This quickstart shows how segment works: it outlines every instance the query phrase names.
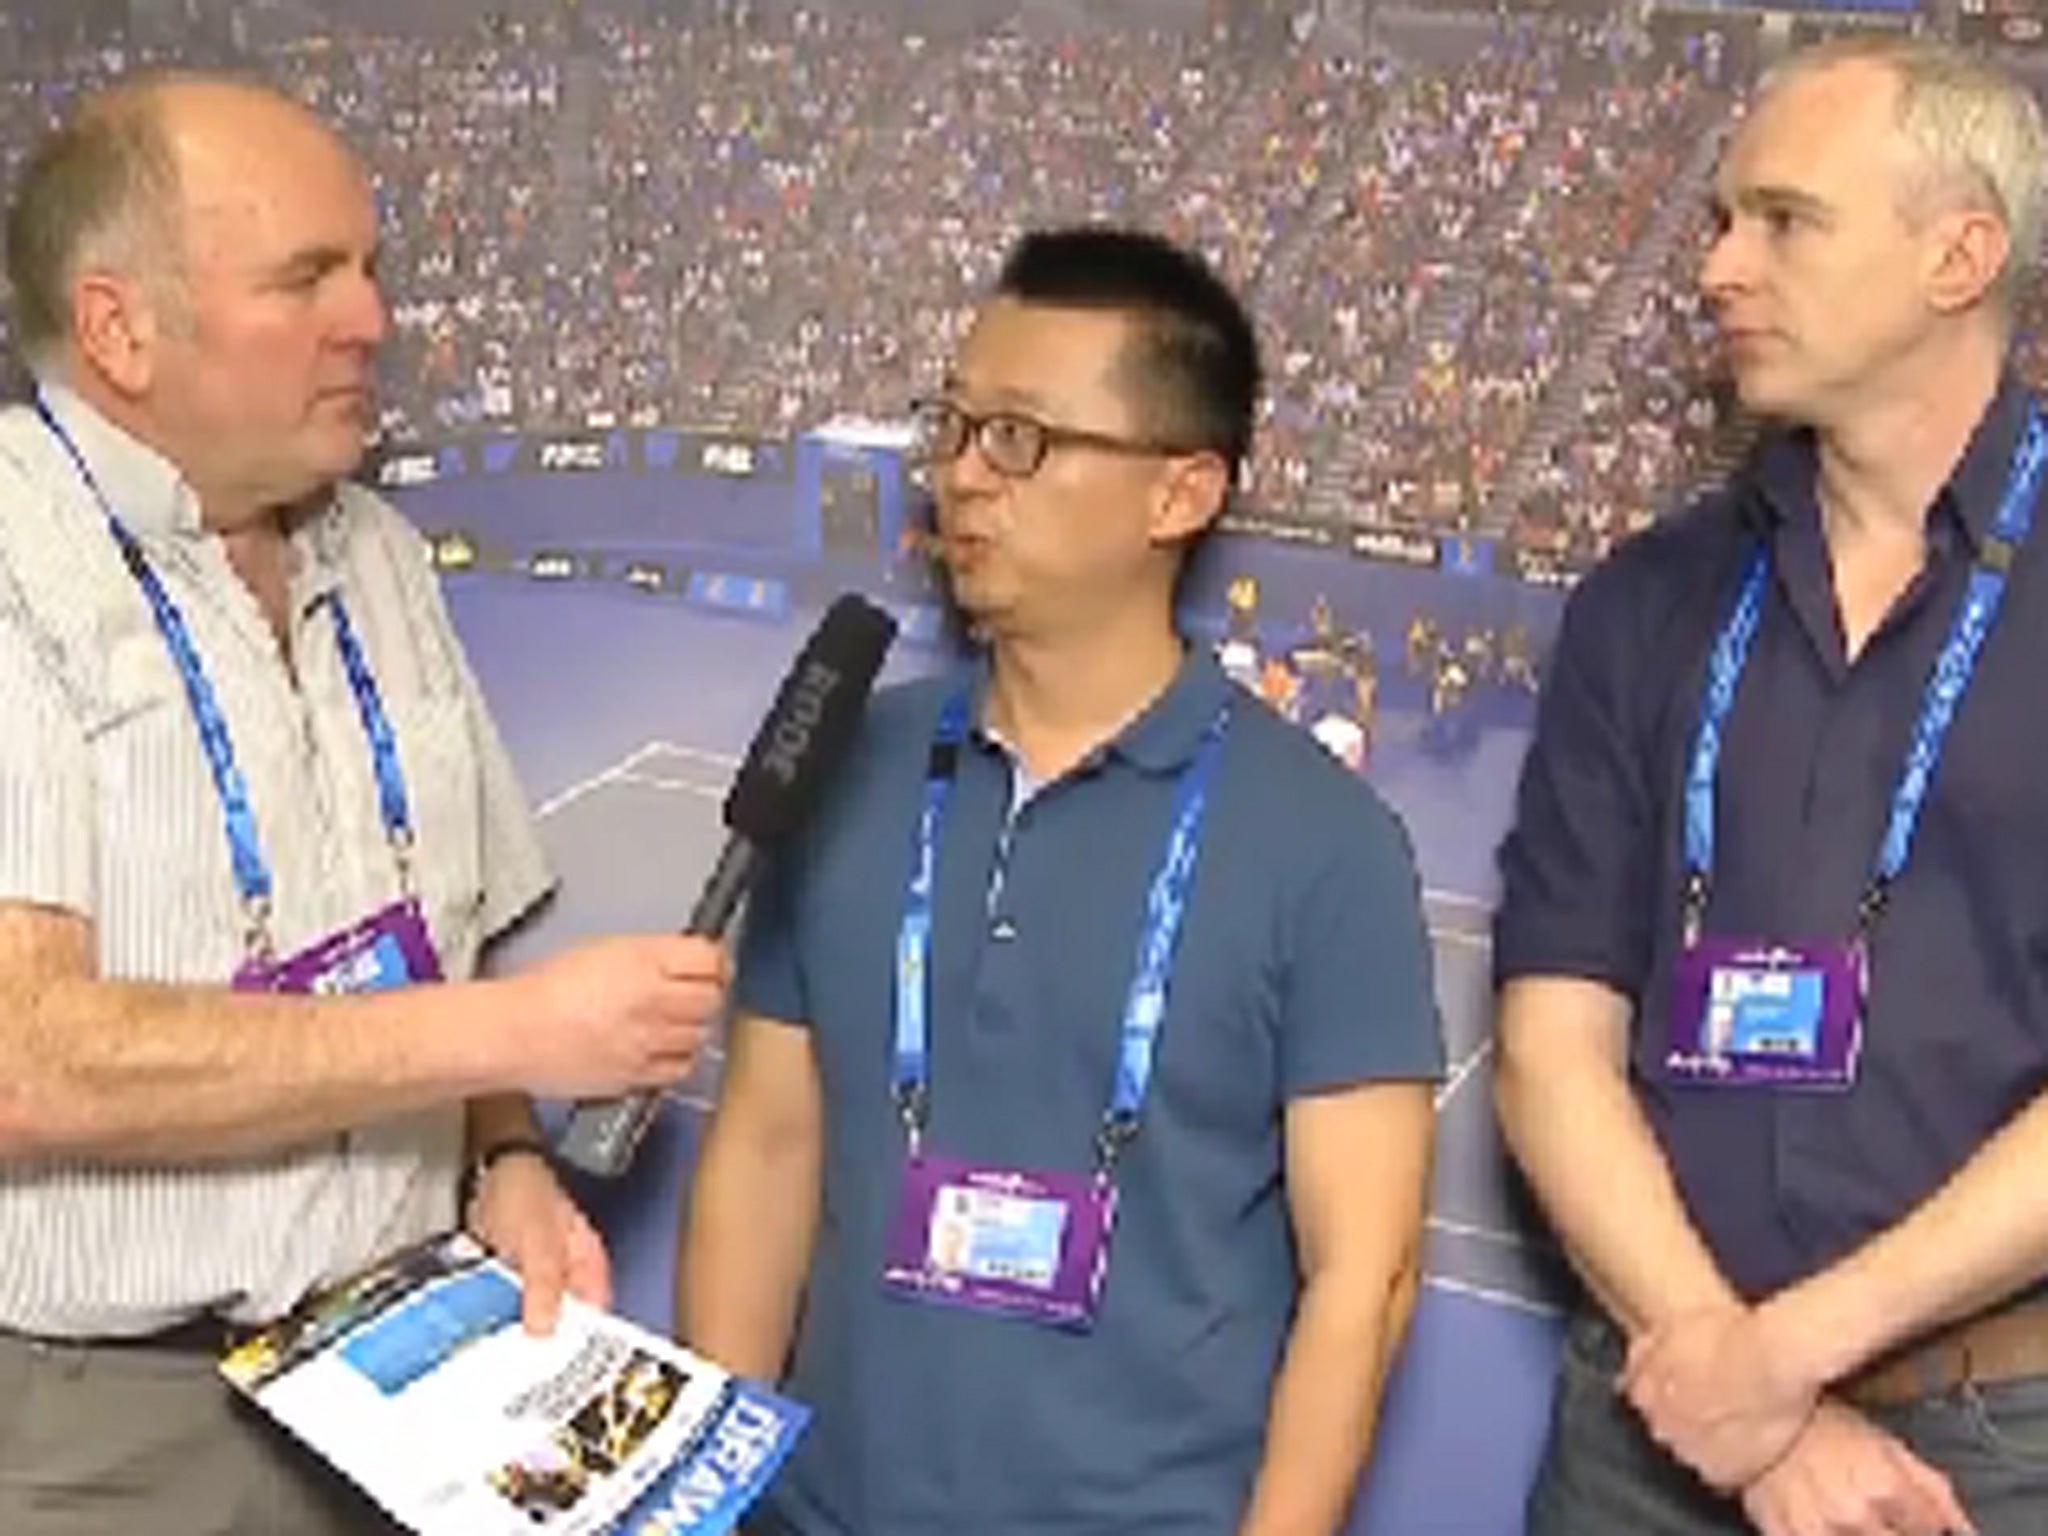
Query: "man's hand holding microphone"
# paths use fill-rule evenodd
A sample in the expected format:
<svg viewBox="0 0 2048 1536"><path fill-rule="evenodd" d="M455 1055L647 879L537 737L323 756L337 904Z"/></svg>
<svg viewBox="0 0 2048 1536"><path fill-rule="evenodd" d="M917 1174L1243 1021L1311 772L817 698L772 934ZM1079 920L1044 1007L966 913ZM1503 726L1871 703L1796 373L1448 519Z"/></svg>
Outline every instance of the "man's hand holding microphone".
<svg viewBox="0 0 2048 1536"><path fill-rule="evenodd" d="M511 993L506 1019L525 1084L532 1092L552 1097L583 1098L668 1088L688 1077L717 1022L731 971L726 951L718 940L701 936L653 934L599 939L566 951L503 984Z"/></svg>

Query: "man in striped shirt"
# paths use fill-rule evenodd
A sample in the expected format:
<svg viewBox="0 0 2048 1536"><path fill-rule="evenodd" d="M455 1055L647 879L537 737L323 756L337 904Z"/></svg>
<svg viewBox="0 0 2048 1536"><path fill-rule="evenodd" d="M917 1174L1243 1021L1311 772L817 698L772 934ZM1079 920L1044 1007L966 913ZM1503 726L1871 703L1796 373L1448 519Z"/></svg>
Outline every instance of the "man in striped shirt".
<svg viewBox="0 0 2048 1536"><path fill-rule="evenodd" d="M40 386L33 404L0 411L0 1507L6 1536L112 1531L301 1533L381 1528L369 1508L235 1416L210 1358L234 1327L273 1320L315 1286L462 1218L529 1279L529 1323L546 1328L564 1287L600 1299L608 1289L603 1248L537 1151L526 1092L593 1096L676 1081L688 1070L724 988L723 956L706 941L655 936L601 941L512 979L475 980L481 949L539 903L551 884L524 799L442 607L419 540L387 505L346 483L371 422L370 365L384 330L371 191L359 165L325 128L281 97L217 79L163 76L94 99L32 156L13 196L6 237L17 334ZM455 1208L466 1143L475 1177L466 1211Z"/></svg>

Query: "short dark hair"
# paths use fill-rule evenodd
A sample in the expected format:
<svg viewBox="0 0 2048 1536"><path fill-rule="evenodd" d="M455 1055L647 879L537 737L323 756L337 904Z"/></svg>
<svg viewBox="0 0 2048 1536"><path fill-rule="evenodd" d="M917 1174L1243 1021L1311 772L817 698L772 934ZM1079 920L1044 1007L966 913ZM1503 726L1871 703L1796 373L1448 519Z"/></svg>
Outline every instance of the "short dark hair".
<svg viewBox="0 0 2048 1536"><path fill-rule="evenodd" d="M1201 257L1145 230L1096 225L1034 231L1024 235L1008 254L996 284L996 294L1026 303L1128 314L1136 325L1136 338L1122 365L1150 436L1222 454L1234 478L1251 448L1261 372L1256 334L1246 310L1227 285Z"/></svg>

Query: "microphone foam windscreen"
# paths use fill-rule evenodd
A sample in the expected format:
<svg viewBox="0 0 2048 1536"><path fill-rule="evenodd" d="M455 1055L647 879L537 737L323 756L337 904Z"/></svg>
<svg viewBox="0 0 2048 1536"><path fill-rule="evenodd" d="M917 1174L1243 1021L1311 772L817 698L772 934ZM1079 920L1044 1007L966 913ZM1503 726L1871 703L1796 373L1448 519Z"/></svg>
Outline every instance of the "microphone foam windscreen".
<svg viewBox="0 0 2048 1536"><path fill-rule="evenodd" d="M724 804L725 826L766 850L787 837L805 818L827 779L843 759L898 626L892 616L855 594L844 594L827 611L789 671L736 776Z"/></svg>

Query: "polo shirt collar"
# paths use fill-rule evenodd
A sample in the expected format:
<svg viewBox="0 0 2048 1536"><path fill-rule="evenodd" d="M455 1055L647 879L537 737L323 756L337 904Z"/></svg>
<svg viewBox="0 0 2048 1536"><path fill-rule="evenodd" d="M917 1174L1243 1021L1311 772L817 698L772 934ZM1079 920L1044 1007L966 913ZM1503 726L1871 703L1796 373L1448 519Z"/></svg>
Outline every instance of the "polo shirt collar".
<svg viewBox="0 0 2048 1536"><path fill-rule="evenodd" d="M1143 773L1161 775L1176 773L1192 761L1203 738L1225 704L1242 698L1242 690L1224 673L1207 647L1189 642L1179 669L1165 690L1108 742L1083 760L1090 767L1110 756L1119 757ZM972 684L973 717L978 739L1000 748L1003 744L985 728L990 669L986 655L976 662Z"/></svg>

